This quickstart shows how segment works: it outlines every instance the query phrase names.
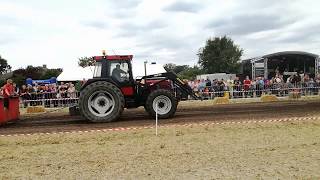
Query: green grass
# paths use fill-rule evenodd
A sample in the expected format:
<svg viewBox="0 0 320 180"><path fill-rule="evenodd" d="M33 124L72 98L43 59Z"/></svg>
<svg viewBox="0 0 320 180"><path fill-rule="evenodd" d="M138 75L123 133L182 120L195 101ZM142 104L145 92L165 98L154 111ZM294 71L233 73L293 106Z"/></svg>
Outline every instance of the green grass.
<svg viewBox="0 0 320 180"><path fill-rule="evenodd" d="M35 135L23 137L0 137L0 179L25 178L91 179L95 178L116 179L204 179L219 178L252 179L269 178L274 179L278 178L283 179L297 178L309 179L320 179L320 121L300 123L266 123L242 125L206 126L208 127L196 126L185 128L159 128L160 135L156 137L153 129L121 132L93 133L52 135Z"/></svg>

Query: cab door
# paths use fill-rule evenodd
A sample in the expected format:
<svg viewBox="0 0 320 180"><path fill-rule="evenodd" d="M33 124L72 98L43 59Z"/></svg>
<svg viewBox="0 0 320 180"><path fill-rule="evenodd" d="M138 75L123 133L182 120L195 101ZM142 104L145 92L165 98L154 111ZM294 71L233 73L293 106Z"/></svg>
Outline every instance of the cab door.
<svg viewBox="0 0 320 180"><path fill-rule="evenodd" d="M126 61L110 60L112 61L108 61L109 65L109 70L107 71L109 76L118 86L121 90L124 95L127 96L133 96L135 91L134 90L134 82L132 74L132 70L130 61Z"/></svg>

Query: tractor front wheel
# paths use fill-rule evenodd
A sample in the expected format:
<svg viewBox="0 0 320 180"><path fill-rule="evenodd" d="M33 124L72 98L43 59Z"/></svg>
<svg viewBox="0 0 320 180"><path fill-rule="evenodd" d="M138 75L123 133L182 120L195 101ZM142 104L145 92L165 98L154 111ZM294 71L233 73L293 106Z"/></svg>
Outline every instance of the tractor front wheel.
<svg viewBox="0 0 320 180"><path fill-rule="evenodd" d="M173 117L175 113L177 108L178 102L176 98L172 92L168 90L161 89L151 92L147 99L145 106L146 111L148 112L151 117L155 117L156 116L156 112L157 110L158 118L161 119L165 119Z"/></svg>
<svg viewBox="0 0 320 180"><path fill-rule="evenodd" d="M120 89L111 83L103 81L99 81L90 84L81 91L79 101L79 105L80 113L87 119L93 122L109 122L117 120L123 112L125 102L124 97Z"/></svg>

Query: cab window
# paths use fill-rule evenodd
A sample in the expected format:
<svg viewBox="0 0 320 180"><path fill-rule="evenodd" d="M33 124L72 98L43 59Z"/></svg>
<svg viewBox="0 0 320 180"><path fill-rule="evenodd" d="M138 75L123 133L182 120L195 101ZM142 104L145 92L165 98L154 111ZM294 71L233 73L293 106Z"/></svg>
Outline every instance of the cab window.
<svg viewBox="0 0 320 180"><path fill-rule="evenodd" d="M128 82L129 80L129 68L128 63L124 62L119 62L115 61L117 62L111 62L110 67L110 74L109 74L112 79L116 81L121 83L122 82Z"/></svg>
<svg viewBox="0 0 320 180"><path fill-rule="evenodd" d="M93 77L101 77L102 65L102 63L101 62L97 62L96 61L95 66Z"/></svg>

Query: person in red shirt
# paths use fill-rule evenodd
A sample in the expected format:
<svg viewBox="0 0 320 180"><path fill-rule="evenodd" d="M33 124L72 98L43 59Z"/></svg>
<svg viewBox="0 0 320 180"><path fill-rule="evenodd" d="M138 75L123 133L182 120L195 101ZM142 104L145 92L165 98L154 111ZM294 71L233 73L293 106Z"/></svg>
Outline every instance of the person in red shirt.
<svg viewBox="0 0 320 180"><path fill-rule="evenodd" d="M245 96L246 96L246 98L249 93L248 91L250 90L251 83L251 79L250 81L249 76L246 76L246 78L243 82L244 86Z"/></svg>
<svg viewBox="0 0 320 180"><path fill-rule="evenodd" d="M244 86L244 90L247 90L245 91L249 90L251 83L251 79L250 81L249 76L246 76L246 78L243 82Z"/></svg>
<svg viewBox="0 0 320 180"><path fill-rule="evenodd" d="M13 82L11 79L8 79L6 84L3 87L3 92L2 92L4 99L4 107L8 108L9 106L9 97L13 96L14 95L14 91Z"/></svg>

